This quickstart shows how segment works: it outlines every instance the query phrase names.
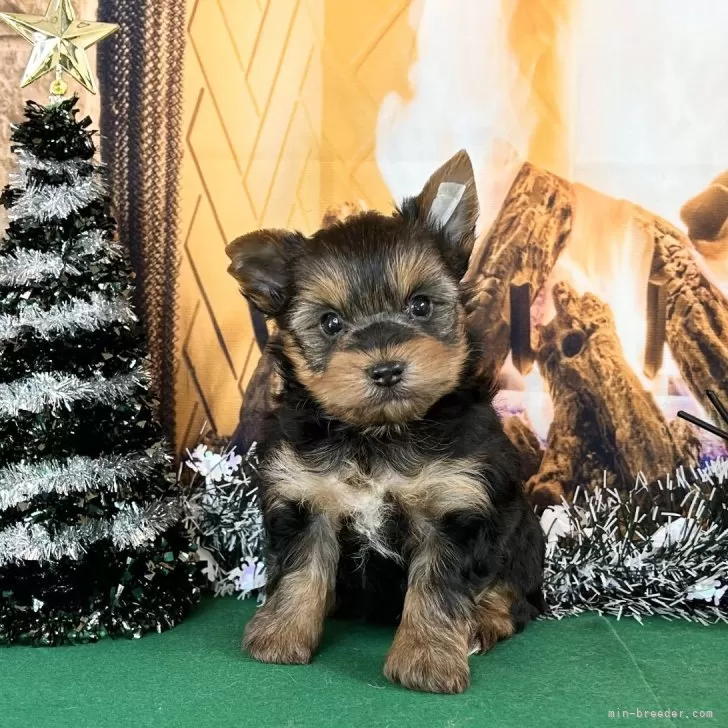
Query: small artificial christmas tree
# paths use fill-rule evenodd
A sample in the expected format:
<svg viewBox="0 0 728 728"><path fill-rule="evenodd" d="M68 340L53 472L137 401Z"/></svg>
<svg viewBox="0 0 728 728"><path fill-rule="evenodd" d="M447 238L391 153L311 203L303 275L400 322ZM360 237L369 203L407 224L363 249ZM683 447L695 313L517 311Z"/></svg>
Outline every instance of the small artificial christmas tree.
<svg viewBox="0 0 728 728"><path fill-rule="evenodd" d="M8 211L9 226L0 246L0 643L60 644L64 642L93 641L107 634L137 637L149 630L161 631L179 623L199 596L200 573L180 521L180 502L145 374L146 339L133 308L133 276L125 249L112 240L114 228L87 118L78 122L75 98L54 100L47 108L28 101L24 122L13 128L12 141L20 165L0 199Z"/></svg>

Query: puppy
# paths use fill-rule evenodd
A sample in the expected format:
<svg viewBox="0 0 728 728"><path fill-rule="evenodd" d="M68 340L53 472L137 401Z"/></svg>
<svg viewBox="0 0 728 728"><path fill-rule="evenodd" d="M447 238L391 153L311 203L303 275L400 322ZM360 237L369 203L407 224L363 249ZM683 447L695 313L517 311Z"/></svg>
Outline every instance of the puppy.
<svg viewBox="0 0 728 728"><path fill-rule="evenodd" d="M457 694L469 686L469 654L485 651L524 626L542 610L543 533L523 494L518 457L494 409L492 378L483 373L482 361L487 352L467 326L460 285L474 244L478 206L472 167L466 152L460 152L434 174L418 197L406 200L392 217L366 211L307 236L280 230L262 230L240 237L227 247L230 269L246 298L276 322L277 335L271 345L283 386L265 444L261 474L268 566L267 600L247 626L243 647L257 660L276 663L308 663L320 642L325 616L336 615L399 624L383 670L389 679L415 690Z"/></svg>

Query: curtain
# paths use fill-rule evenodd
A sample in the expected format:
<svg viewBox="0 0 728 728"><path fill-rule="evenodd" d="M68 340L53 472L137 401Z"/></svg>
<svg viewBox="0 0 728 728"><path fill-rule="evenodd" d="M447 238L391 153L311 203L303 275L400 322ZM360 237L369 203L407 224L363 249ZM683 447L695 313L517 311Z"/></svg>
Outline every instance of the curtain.
<svg viewBox="0 0 728 728"><path fill-rule="evenodd" d="M139 281L137 306L143 318L149 343L152 373L160 401L160 416L170 439L174 442L176 304L177 298L179 183L182 148L181 130L185 31L185 0L162 2L158 0L99 0L99 20L119 23L120 31L99 47L98 66L102 103L101 115L102 157L108 167L111 192L121 241L129 247Z"/></svg>

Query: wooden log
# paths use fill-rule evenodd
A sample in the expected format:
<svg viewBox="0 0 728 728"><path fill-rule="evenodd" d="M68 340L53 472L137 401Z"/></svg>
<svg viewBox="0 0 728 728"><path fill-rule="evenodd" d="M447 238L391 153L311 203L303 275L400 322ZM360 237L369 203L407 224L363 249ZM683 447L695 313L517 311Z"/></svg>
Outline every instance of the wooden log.
<svg viewBox="0 0 728 728"><path fill-rule="evenodd" d="M709 413L713 410L705 394L706 390L714 390L722 401L728 401L728 299L709 279L700 267L698 255L688 238L668 222L638 207L637 221L649 234L655 243L650 279L664 281L666 328L665 334L667 343L683 378L694 396Z"/></svg>
<svg viewBox="0 0 728 728"><path fill-rule="evenodd" d="M571 232L573 212L573 190L569 183L552 174L525 163L519 172L484 242L473 256L466 279L469 289L466 309L476 329L488 343L488 355L498 370L503 365L511 347L510 304L511 285L530 286L530 305L535 300L549 276ZM521 358L521 364L528 367L528 357Z"/></svg>
<svg viewBox="0 0 728 728"><path fill-rule="evenodd" d="M614 485L615 477L609 463L602 458L603 452L595 422L584 409L584 403L577 393L564 388L553 404L554 417L549 429L546 447L539 470L525 482L525 490L529 499L538 510L561 503L562 499L571 500L577 487L590 487L602 483L605 471L609 473L608 485Z"/></svg>
<svg viewBox="0 0 728 728"><path fill-rule="evenodd" d="M681 218L687 227L689 236L693 241L720 242L728 236L728 172L724 172L713 180L707 188L684 204L680 211Z"/></svg>
<svg viewBox="0 0 728 728"><path fill-rule="evenodd" d="M646 391L625 359L610 308L593 294L578 296L568 284L560 282L554 286L553 295L556 312L554 319L541 330L541 344L537 359L540 371L547 381L554 406L555 416L541 469L526 488L533 493L550 482L552 491L558 490L555 484L560 484L565 495L570 495L577 484L586 484L583 461L588 454L592 459L588 470L605 469L614 474L619 487L629 488L641 472L649 482L663 477L685 462L684 441L678 441L651 394Z"/></svg>
<svg viewBox="0 0 728 728"><path fill-rule="evenodd" d="M513 415L503 418L503 425L506 434L518 450L521 460L523 478L528 479L537 473L541 465L544 454L537 436L522 417Z"/></svg>

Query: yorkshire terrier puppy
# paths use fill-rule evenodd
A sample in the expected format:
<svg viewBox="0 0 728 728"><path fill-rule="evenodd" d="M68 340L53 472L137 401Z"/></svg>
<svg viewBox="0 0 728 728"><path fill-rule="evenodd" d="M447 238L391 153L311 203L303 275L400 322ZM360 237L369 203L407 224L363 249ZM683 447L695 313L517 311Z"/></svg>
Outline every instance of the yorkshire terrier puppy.
<svg viewBox="0 0 728 728"><path fill-rule="evenodd" d="M309 236L273 229L246 234L229 245L230 270L245 297L276 322L277 334L271 345L283 385L262 455L262 497L267 543L268 575L267 600L247 626L243 646L256 660L277 663L309 663L321 639L325 616L336 615L397 623L398 627L383 670L389 679L416 690L457 694L469 686L469 654L485 651L522 628L543 609L542 584L544 541L540 525L524 497L518 457L494 409L492 378L482 372L487 349L467 327L461 283L474 243L478 205L472 167L466 152L460 152L433 175L418 197L406 200L392 217L365 211Z"/></svg>

